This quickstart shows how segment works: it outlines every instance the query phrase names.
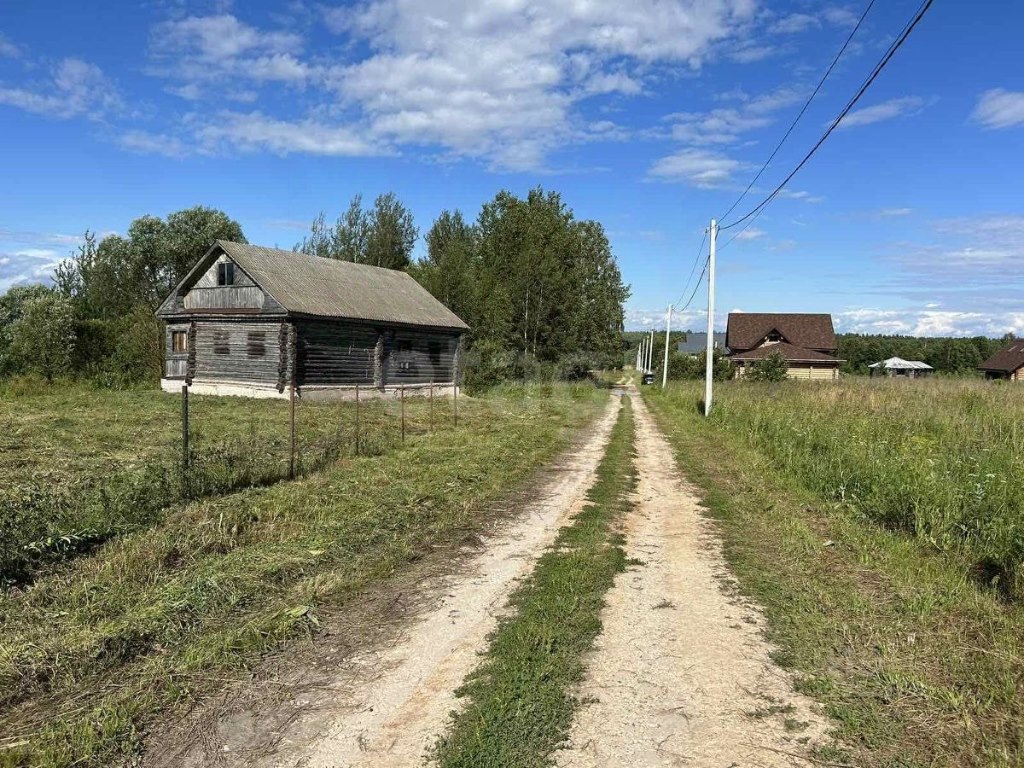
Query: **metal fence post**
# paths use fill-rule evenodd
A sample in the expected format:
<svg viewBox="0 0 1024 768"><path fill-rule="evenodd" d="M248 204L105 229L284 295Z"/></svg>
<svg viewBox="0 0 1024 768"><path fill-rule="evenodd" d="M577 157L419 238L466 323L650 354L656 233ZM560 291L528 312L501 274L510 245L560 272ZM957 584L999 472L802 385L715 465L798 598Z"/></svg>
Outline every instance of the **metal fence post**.
<svg viewBox="0 0 1024 768"><path fill-rule="evenodd" d="M296 439L295 420L295 386L293 380L290 385L289 394L289 479L295 479L295 474Z"/></svg>
<svg viewBox="0 0 1024 768"><path fill-rule="evenodd" d="M355 455L358 456L360 451L360 431L359 408L359 404L360 400L359 396L360 390L358 382L355 388Z"/></svg>
<svg viewBox="0 0 1024 768"><path fill-rule="evenodd" d="M457 427L458 423L458 407L457 403L458 397L458 387L457 382L453 382L453 408L454 426Z"/></svg>
<svg viewBox="0 0 1024 768"><path fill-rule="evenodd" d="M183 384L181 390L181 437L182 441L181 488L182 497L187 497L189 493L188 482L188 475L190 459L189 454L189 403L188 384Z"/></svg>
<svg viewBox="0 0 1024 768"><path fill-rule="evenodd" d="M433 431L433 409L434 405L433 390L433 379L431 378L429 389L429 432L432 433Z"/></svg>
<svg viewBox="0 0 1024 768"><path fill-rule="evenodd" d="M402 442L404 445L406 432L405 407L405 384L400 385L401 431Z"/></svg>

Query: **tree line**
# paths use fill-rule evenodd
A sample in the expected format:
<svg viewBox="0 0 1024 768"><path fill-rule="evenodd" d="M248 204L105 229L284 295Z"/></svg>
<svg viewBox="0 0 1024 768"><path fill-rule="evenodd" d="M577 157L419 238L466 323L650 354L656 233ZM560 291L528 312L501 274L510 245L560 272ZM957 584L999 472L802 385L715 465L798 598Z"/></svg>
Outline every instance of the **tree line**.
<svg viewBox="0 0 1024 768"><path fill-rule="evenodd" d="M590 368L616 365L620 354L624 303L629 294L602 226L596 221L578 219L559 194L537 188L521 198L503 190L485 204L472 223L459 210L441 212L425 235L426 253L418 260L412 258L419 233L411 213L393 193L380 194L369 207L358 194L332 224L321 212L294 250L312 255L405 270L471 326L465 354L467 385L484 386L509 378L582 376ZM133 220L125 235L111 235L99 240L87 231L80 246L57 269L52 285L17 286L0 297L0 376L31 372L45 377L84 376L113 387L156 381L161 373L163 346L161 324L152 314L166 296L217 239L247 242L241 226L222 211L196 206L162 218L146 215Z"/></svg>

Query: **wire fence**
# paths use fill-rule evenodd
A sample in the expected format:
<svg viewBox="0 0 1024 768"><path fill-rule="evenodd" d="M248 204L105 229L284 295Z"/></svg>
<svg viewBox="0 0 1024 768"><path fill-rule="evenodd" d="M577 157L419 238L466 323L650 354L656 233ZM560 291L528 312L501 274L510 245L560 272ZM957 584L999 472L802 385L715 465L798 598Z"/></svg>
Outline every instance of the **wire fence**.
<svg viewBox="0 0 1024 768"><path fill-rule="evenodd" d="M360 389L358 399L327 401L295 397L288 400L250 400L193 395L184 387L180 395L180 409L163 410L159 420L178 417L178 425L148 423L152 444L139 447L140 461L111 465L107 470L72 473L62 482L22 482L0 490L0 586L29 582L39 565L83 553L114 537L159 523L169 506L301 477L346 457L377 456L396 449L412 438L455 428L458 424L458 392L450 385L428 387L400 387L385 394L371 388Z"/></svg>

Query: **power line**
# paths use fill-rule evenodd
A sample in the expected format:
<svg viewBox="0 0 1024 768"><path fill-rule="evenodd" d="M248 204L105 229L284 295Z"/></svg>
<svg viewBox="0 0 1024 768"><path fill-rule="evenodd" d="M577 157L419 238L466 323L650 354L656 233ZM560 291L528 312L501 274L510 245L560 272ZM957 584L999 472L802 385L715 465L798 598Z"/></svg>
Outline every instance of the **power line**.
<svg viewBox="0 0 1024 768"><path fill-rule="evenodd" d="M870 0L854 27L837 53L814 89L777 145L743 192L733 203L731 207L718 219L723 222L750 191L779 151L797 125L824 84L858 31L876 0Z"/></svg>
<svg viewBox="0 0 1024 768"><path fill-rule="evenodd" d="M705 244L707 240L708 230L705 228L703 238L696 255L687 280L679 298L672 306L674 310L678 304L682 299L688 289Z"/></svg>
<svg viewBox="0 0 1024 768"><path fill-rule="evenodd" d="M693 301L700 286L707 272L707 269L710 262L710 256L708 256L704 262L704 266L700 275L686 304L681 307L673 307L679 312L685 311Z"/></svg>
<svg viewBox="0 0 1024 768"><path fill-rule="evenodd" d="M786 185L812 157L861 98L909 36L933 4L934 0L924 0L920 8L872 71L870 75L817 142L798 164L775 189L756 206L742 217L727 225L720 226L721 230L729 229L756 215L776 197Z"/></svg>

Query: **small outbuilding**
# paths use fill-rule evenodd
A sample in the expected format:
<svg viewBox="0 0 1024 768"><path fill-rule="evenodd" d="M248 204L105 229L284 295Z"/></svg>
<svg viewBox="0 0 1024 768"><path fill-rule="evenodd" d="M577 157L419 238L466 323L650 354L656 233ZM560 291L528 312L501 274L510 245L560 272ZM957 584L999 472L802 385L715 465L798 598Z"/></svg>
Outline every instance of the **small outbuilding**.
<svg viewBox="0 0 1024 768"><path fill-rule="evenodd" d="M871 377L879 376L894 377L921 378L930 376L935 371L932 367L920 361L910 361L897 357L894 357L869 365Z"/></svg>
<svg viewBox="0 0 1024 768"><path fill-rule="evenodd" d="M782 355L787 364L787 377L791 379L810 380L838 380L841 360L835 357L838 348L830 314L794 313L729 313L726 336L729 358L734 365L736 379L745 377L750 367L774 354Z"/></svg>
<svg viewBox="0 0 1024 768"><path fill-rule="evenodd" d="M1024 340L1016 340L1008 346L1001 350L978 366L979 370L983 372L987 379L999 379L1024 382Z"/></svg>
<svg viewBox="0 0 1024 768"><path fill-rule="evenodd" d="M165 368L161 386L167 391L178 391L184 383L197 393L286 398L291 385L303 396L349 397L360 384L367 394L382 394L399 387L454 386L458 379L461 338L469 327L405 272L228 241L217 241L159 307L156 314L165 322Z"/></svg>

